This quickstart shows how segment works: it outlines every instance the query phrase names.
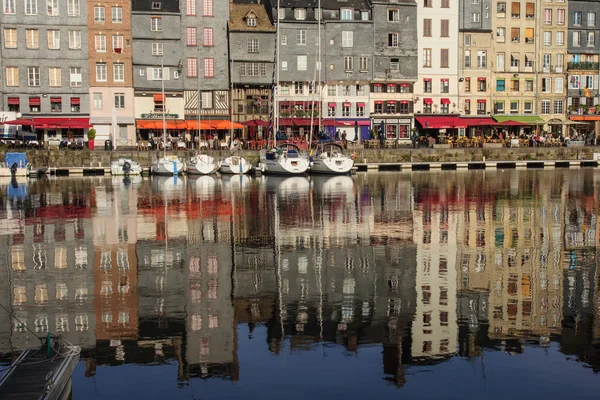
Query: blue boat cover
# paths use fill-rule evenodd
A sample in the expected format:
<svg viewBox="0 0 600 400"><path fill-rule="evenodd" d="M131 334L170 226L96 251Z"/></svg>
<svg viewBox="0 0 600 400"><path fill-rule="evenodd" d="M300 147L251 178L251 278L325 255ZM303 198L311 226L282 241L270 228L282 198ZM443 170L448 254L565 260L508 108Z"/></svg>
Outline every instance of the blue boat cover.
<svg viewBox="0 0 600 400"><path fill-rule="evenodd" d="M28 188L27 184L22 183L24 184L19 183L18 185L15 181L14 185L12 182L8 187L7 190L7 194L8 198L14 199L18 199L22 200L27 199L28 195Z"/></svg>
<svg viewBox="0 0 600 400"><path fill-rule="evenodd" d="M25 168L28 162L27 157L25 153L6 153L5 158L5 164L9 169L15 162L19 168Z"/></svg>

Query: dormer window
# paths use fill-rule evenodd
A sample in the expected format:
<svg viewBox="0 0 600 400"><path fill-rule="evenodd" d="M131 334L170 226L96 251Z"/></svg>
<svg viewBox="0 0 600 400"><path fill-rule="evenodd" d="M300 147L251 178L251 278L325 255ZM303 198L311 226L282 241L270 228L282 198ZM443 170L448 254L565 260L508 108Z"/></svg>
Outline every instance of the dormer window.
<svg viewBox="0 0 600 400"><path fill-rule="evenodd" d="M306 18L306 9L302 8L298 8L294 9L294 15L296 20L305 20Z"/></svg>
<svg viewBox="0 0 600 400"><path fill-rule="evenodd" d="M247 20L247 25L250 27L256 27L257 23L257 21L255 17L248 17Z"/></svg>
<svg viewBox="0 0 600 400"><path fill-rule="evenodd" d="M163 7L161 7L161 2L152 2L152 10L159 10Z"/></svg>
<svg viewBox="0 0 600 400"><path fill-rule="evenodd" d="M353 20L353 10L351 9L350 9L345 8L341 9L341 20Z"/></svg>

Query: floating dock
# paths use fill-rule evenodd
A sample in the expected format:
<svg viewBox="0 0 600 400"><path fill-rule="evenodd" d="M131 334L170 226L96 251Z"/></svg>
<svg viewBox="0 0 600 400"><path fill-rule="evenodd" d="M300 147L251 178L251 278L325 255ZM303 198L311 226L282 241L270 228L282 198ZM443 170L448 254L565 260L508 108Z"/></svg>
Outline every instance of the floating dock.
<svg viewBox="0 0 600 400"><path fill-rule="evenodd" d="M460 162L417 162L413 163L409 162L389 163L354 163L357 170L362 172L389 171L419 171L442 170L459 170L463 169L474 170L497 169L542 169L565 168L598 167L598 161L592 160L533 160L521 161L482 161Z"/></svg>

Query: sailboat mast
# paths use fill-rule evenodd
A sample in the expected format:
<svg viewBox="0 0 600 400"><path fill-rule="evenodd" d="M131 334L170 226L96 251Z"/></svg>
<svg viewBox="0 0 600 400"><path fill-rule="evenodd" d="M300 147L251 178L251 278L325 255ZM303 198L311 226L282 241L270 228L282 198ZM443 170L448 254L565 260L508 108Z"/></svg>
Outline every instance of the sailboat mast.
<svg viewBox="0 0 600 400"><path fill-rule="evenodd" d="M274 91L274 125L273 123L274 130L273 139L274 147L278 146L277 145L277 134L279 131L279 78L280 80L279 72L280 56L279 52L280 40L280 0L277 0L277 15L276 36L275 51L276 55L275 60L276 64L275 69L276 67L275 73L276 79Z"/></svg>
<svg viewBox="0 0 600 400"><path fill-rule="evenodd" d="M164 74L164 55L161 59L161 92L163 108L162 113L163 136L163 147L164 157L166 157L166 147L167 139L166 141L167 136L166 131L167 133L166 126L166 99L165 95Z"/></svg>
<svg viewBox="0 0 600 400"><path fill-rule="evenodd" d="M321 29L322 15L321 0L318 0L318 43L317 45L318 49L317 58L318 77L319 109L318 119L319 121L319 127L318 132L321 132L322 128L322 113L323 109L322 100L322 79L321 48Z"/></svg>

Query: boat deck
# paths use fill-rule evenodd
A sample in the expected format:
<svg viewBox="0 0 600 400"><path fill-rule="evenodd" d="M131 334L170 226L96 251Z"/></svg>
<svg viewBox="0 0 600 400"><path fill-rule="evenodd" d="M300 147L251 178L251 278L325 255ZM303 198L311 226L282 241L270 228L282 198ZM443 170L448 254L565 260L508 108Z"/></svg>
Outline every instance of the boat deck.
<svg viewBox="0 0 600 400"><path fill-rule="evenodd" d="M23 352L11 367L6 371L0 380L0 399L16 399L20 400L39 399L46 399L51 400L58 399L68 385L72 374L79 360L79 354L70 350L62 341L54 341L53 348L49 357L45 346L35 349L29 349Z"/></svg>

